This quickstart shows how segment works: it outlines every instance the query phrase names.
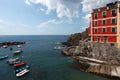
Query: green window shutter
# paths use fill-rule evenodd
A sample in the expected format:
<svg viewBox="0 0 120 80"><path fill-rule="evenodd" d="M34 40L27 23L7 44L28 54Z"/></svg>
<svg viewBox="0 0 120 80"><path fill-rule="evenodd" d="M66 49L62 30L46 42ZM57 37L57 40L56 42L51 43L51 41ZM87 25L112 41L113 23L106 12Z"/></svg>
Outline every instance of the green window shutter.
<svg viewBox="0 0 120 80"><path fill-rule="evenodd" d="M102 16L106 16L106 11L103 11L102 14Z"/></svg>
<svg viewBox="0 0 120 80"><path fill-rule="evenodd" d="M106 20L103 20L103 24L106 24Z"/></svg>
<svg viewBox="0 0 120 80"><path fill-rule="evenodd" d="M112 20L112 24L116 23L116 19L114 17Z"/></svg>
<svg viewBox="0 0 120 80"><path fill-rule="evenodd" d="M112 32L116 32L116 28L112 28Z"/></svg>
<svg viewBox="0 0 120 80"><path fill-rule="evenodd" d="M103 32L106 32L106 28L103 28Z"/></svg>

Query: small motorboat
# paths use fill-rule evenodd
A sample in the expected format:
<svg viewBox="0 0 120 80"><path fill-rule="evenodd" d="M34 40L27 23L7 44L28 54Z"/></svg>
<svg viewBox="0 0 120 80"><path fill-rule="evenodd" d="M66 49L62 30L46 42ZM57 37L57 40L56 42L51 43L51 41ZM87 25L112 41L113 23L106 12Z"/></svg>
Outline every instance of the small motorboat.
<svg viewBox="0 0 120 80"><path fill-rule="evenodd" d="M30 71L31 70L25 69L16 74L17 77L20 77L24 75Z"/></svg>
<svg viewBox="0 0 120 80"><path fill-rule="evenodd" d="M11 58L7 60L7 62L11 62L15 61L19 59L19 57L15 57L17 58Z"/></svg>
<svg viewBox="0 0 120 80"><path fill-rule="evenodd" d="M16 50L18 51L13 51L14 54L22 53L22 50Z"/></svg>
<svg viewBox="0 0 120 80"><path fill-rule="evenodd" d="M23 46L21 45L17 45L18 48L21 48Z"/></svg>
<svg viewBox="0 0 120 80"><path fill-rule="evenodd" d="M9 47L6 45L1 46L4 48L5 48Z"/></svg>
<svg viewBox="0 0 120 80"><path fill-rule="evenodd" d="M0 60L7 58L8 58L8 55L0 57Z"/></svg>
<svg viewBox="0 0 120 80"><path fill-rule="evenodd" d="M25 62L21 62L13 65L15 67L19 67L26 64Z"/></svg>
<svg viewBox="0 0 120 80"><path fill-rule="evenodd" d="M12 65L22 62L20 60L15 60L17 61L6 62L11 65Z"/></svg>
<svg viewBox="0 0 120 80"><path fill-rule="evenodd" d="M24 66L22 66L16 69L15 68L15 73L18 73L25 69L27 69L31 66L26 65Z"/></svg>

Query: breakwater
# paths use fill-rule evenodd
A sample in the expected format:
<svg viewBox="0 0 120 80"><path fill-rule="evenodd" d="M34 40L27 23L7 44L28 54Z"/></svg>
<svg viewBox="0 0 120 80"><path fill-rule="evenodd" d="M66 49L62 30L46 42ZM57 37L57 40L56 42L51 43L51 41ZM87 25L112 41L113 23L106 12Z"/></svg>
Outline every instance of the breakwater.
<svg viewBox="0 0 120 80"><path fill-rule="evenodd" d="M4 45L8 46L13 45L21 45L26 43L21 41L17 41L11 42L13 41L7 41L9 42L4 42L0 43L0 46L4 46Z"/></svg>

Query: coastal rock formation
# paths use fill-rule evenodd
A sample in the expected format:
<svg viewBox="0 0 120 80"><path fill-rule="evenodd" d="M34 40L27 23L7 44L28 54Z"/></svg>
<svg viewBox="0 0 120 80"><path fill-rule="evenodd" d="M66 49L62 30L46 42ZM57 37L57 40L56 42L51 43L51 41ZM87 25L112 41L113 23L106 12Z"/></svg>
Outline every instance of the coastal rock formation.
<svg viewBox="0 0 120 80"><path fill-rule="evenodd" d="M67 41L68 42L64 42L65 46L67 44L68 47L62 51L62 55L63 54L67 56L69 56L75 59L75 60L81 69L80 70L82 69L87 72L99 74L104 76L107 75L107 76L120 78L119 73L120 75L119 67L120 69L120 49L119 49L115 47L110 45L111 44L101 43L97 43L89 42L88 39L88 34L87 36L85 31L84 33L84 37L81 36L82 33L79 33L71 35ZM118 79L114 79L112 80L116 80Z"/></svg>
<svg viewBox="0 0 120 80"><path fill-rule="evenodd" d="M77 46L73 46L69 47L62 51L63 54L70 56L81 56L86 57L93 58L105 61L108 61L112 63L120 63L120 49L118 49L115 47L108 45L110 44L98 43L94 43L82 41L79 41L79 45Z"/></svg>
<svg viewBox="0 0 120 80"><path fill-rule="evenodd" d="M8 46L13 45L18 45L25 44L25 42L19 41L11 41L13 42L10 41L8 42L4 42L0 43L0 46L4 46L4 45Z"/></svg>
<svg viewBox="0 0 120 80"><path fill-rule="evenodd" d="M81 33L77 33L70 35L67 41L68 42L62 42L63 45L70 46L75 46L79 45L79 40L84 40L88 38L87 30Z"/></svg>

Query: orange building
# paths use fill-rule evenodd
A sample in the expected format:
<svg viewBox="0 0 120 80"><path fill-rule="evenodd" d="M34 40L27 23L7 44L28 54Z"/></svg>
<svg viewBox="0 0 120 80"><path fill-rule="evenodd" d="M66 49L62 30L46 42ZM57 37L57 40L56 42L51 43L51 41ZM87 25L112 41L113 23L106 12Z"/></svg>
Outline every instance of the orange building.
<svg viewBox="0 0 120 80"><path fill-rule="evenodd" d="M91 42L97 42L104 43L108 43L112 44L111 43L118 46L119 48L120 46L120 3L119 1L115 1L117 2L110 3L105 6L100 8L94 9L93 10L91 14L90 27L88 29L88 33L91 39Z"/></svg>

